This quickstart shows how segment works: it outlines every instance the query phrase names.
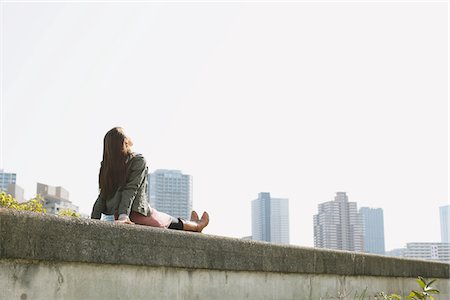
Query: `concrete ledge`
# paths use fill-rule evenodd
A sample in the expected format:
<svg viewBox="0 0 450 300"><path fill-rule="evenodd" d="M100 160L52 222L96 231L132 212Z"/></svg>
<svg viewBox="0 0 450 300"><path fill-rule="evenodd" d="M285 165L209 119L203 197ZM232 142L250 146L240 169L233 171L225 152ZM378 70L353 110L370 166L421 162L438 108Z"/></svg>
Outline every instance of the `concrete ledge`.
<svg viewBox="0 0 450 300"><path fill-rule="evenodd" d="M449 264L434 262L403 259L341 251L334 251L302 247L276 245L259 242L192 233L158 229L135 225L119 225L102 221L63 217L11 210L1 208L0 213L0 260L22 259L55 262L76 262L98 264L107 264L207 270L289 273L310 274L335 274L349 276L415 277L419 275L430 278L449 278L450 271Z"/></svg>
<svg viewBox="0 0 450 300"><path fill-rule="evenodd" d="M363 299L359 297L365 292L364 300L373 300L371 296L381 291L389 293L409 294L412 289L418 289L414 279L402 277L388 277L319 275L288 273L229 271L121 265L81 263L52 262L0 259L0 286L6 287L0 294L0 300L19 299L131 299L194 299L198 300L223 299L255 299L330 300L343 299L348 300ZM449 285L447 280L439 280L435 285L442 293L437 299L448 299Z"/></svg>

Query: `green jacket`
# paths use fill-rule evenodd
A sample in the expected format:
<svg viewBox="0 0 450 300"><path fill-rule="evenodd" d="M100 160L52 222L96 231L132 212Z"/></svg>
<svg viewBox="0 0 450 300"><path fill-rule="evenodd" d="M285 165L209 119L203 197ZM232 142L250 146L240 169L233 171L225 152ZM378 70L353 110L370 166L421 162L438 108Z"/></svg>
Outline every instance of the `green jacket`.
<svg viewBox="0 0 450 300"><path fill-rule="evenodd" d="M129 165L129 169L125 185L119 188L111 199L104 199L99 195L93 207L91 218L96 219L101 219L101 213L109 215L118 214L116 215L124 214L129 215L132 210L146 216L151 213L151 209L148 203L148 168L145 158L140 154L134 153L130 155L128 163Z"/></svg>

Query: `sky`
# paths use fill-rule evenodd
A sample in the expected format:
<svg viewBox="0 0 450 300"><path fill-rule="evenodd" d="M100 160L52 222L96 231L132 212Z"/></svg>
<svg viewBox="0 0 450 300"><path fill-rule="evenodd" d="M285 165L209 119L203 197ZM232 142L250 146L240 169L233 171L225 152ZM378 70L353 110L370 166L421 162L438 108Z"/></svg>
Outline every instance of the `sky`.
<svg viewBox="0 0 450 300"><path fill-rule="evenodd" d="M98 194L98 175L104 135L111 127L122 126L134 142L134 150L145 155L151 169L177 169L194 177L194 210L209 212L211 221L204 233L235 237L251 236L251 202L261 192L270 192L273 197L288 198L290 209L290 240L292 245L313 246L313 218L319 203L333 200L336 192L343 191L361 207L384 208L386 250L403 247L408 242L440 242L439 207L448 204L448 84L448 2L441 2L238 2L173 2L167 3L79 2L65 3L8 1L1 4L1 79L2 167L5 171L17 173L17 183L24 188L27 199L35 195L37 182L63 187L70 192L70 200L88 215Z"/></svg>

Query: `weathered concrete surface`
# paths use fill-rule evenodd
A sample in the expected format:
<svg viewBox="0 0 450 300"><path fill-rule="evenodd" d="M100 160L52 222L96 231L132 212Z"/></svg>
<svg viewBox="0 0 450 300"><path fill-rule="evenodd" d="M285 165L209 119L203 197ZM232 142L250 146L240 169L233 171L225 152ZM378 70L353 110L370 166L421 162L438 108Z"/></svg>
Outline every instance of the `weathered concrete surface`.
<svg viewBox="0 0 450 300"><path fill-rule="evenodd" d="M138 299L146 297L164 299L230 299L317 299L362 291L367 287L368 291L405 292L416 287L415 278L419 275L430 278L439 278L440 287L446 297L437 299L448 299L449 264L393 258L349 252L279 245L192 233L158 229L135 225L119 225L102 221L59 217L4 209L0 209L0 292L0 299L24 299L85 299L89 298Z"/></svg>
<svg viewBox="0 0 450 300"><path fill-rule="evenodd" d="M410 290L418 287L413 279L402 277L389 277L351 276L262 272L228 271L120 265L80 263L43 262L16 260L0 260L0 283L7 288L0 293L0 299L191 299L295 299L300 300L309 299L313 300L324 299L356 299L365 292L366 299L373 299L373 295L380 291L408 294ZM448 299L448 284L440 280L436 285L443 293L438 299Z"/></svg>
<svg viewBox="0 0 450 300"><path fill-rule="evenodd" d="M285 246L193 233L159 229L135 225L120 225L102 221L63 217L10 210L0 209L0 258L74 262L102 263L191 268L200 269L321 274L358 275L401 277L415 277L419 274L426 277L449 278L449 264L401 259L342 251L335 251L303 247Z"/></svg>

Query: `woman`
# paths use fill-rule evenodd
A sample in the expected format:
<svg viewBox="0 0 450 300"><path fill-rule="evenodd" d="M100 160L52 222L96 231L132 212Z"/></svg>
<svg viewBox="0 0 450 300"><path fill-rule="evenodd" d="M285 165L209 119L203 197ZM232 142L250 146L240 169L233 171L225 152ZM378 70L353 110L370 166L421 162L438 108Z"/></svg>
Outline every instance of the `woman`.
<svg viewBox="0 0 450 300"><path fill-rule="evenodd" d="M148 194L147 190L148 180L148 168L144 156L131 152L132 141L125 134L122 128L116 127L107 132L104 138L103 160L101 164L99 176L99 187L100 193L95 203L92 211L91 218L100 220L101 214L114 215L117 223L146 225L156 227L200 232L209 224L209 216L205 211L200 219L195 211L192 212L190 221L183 220L158 211L154 208L151 208L148 203Z"/></svg>

